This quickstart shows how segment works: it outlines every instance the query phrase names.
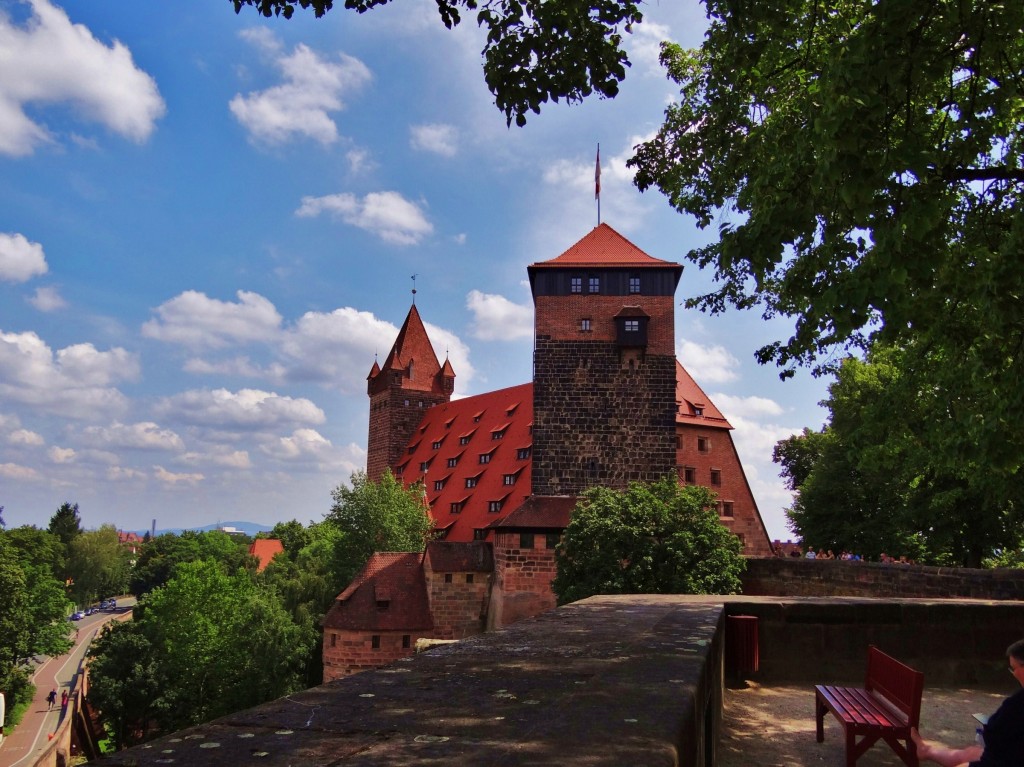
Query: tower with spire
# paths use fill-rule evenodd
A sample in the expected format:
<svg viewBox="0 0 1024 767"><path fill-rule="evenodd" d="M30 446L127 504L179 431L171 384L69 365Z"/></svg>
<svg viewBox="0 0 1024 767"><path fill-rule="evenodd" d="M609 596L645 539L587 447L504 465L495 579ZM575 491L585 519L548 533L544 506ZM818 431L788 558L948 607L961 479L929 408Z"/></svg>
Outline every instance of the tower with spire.
<svg viewBox="0 0 1024 767"><path fill-rule="evenodd" d="M367 475L370 480L378 481L386 469L396 464L423 418L426 409L450 401L454 389L455 373L447 357L443 365L439 363L414 302L395 341L382 366L375 360L367 379L367 390L370 400L369 432L367 446Z"/></svg>

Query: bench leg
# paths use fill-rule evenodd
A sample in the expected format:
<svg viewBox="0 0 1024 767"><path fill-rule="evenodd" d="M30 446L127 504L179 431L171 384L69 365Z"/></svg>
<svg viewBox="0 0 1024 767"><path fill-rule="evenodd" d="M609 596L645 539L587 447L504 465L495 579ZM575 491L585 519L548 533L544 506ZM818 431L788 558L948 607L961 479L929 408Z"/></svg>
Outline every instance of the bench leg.
<svg viewBox="0 0 1024 767"><path fill-rule="evenodd" d="M824 734L823 719L828 710L827 706L822 701L820 696L816 692L816 738L819 743L823 742L824 738Z"/></svg>

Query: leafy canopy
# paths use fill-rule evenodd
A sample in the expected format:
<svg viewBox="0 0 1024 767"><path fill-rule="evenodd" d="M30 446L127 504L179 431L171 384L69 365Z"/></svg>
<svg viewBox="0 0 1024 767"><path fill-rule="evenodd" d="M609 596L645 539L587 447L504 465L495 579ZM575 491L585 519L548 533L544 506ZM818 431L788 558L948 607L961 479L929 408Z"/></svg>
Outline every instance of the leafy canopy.
<svg viewBox="0 0 1024 767"><path fill-rule="evenodd" d="M946 401L911 385L927 360L899 349L875 345L866 360L845 359L823 405L831 411L828 425L818 432L807 429L778 443L773 454L796 497L787 514L793 528L811 547L849 550L876 559L882 552L932 564L977 566L1005 551L1019 551L1024 540L1024 494L1014 478L989 471L986 455L974 454L951 466L936 458L934 432L957 430Z"/></svg>
<svg viewBox="0 0 1024 767"><path fill-rule="evenodd" d="M675 478L669 477L652 484L632 483L624 492L599 487L587 490L575 509L556 553L557 572L552 586L561 604L600 594L664 593L709 594L737 593L740 587L739 575L744 567L739 539L719 523L713 494L705 487L679 485Z"/></svg>
<svg viewBox="0 0 1024 767"><path fill-rule="evenodd" d="M460 23L462 11L476 12L477 22L488 33L483 51L485 81L509 124L514 120L519 127L525 124L527 111L539 113L541 105L549 101L576 103L595 93L603 97L614 97L630 63L622 45L622 32L629 32L643 17L635 0L547 0L543 2L513 0L436 0L441 21L450 29ZM279 15L290 19L297 7L313 10L318 19L333 8L333 0L232 0L237 14L245 6L251 6L264 16ZM344 7L361 13L391 0L345 0Z"/></svg>

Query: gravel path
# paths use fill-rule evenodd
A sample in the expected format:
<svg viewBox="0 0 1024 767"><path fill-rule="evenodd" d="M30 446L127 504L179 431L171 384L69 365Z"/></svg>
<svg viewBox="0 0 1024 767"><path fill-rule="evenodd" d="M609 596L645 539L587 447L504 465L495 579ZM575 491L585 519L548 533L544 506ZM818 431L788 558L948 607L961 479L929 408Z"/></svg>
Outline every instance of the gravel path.
<svg viewBox="0 0 1024 767"><path fill-rule="evenodd" d="M725 693L722 734L718 749L718 767L842 767L845 763L842 729L833 716L826 715L824 743L818 744L815 738L814 702L813 684L762 687L751 681L746 688L727 688ZM962 745L973 741L975 733L974 713L991 714L1012 690L1008 685L1006 691L998 692L957 689L925 689L922 702L921 729L925 738L953 745ZM903 763L884 742L879 741L859 759L858 767L902 767Z"/></svg>

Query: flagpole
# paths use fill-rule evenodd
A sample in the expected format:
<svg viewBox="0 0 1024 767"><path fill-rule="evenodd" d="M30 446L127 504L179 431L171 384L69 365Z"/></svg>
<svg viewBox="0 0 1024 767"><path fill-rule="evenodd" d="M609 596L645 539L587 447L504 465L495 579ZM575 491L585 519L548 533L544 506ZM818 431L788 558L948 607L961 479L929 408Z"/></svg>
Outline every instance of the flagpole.
<svg viewBox="0 0 1024 767"><path fill-rule="evenodd" d="M595 196L597 204L597 223L599 227L601 222L600 201L600 192L601 188L600 181L601 170L600 161L600 145L598 142L595 171Z"/></svg>

